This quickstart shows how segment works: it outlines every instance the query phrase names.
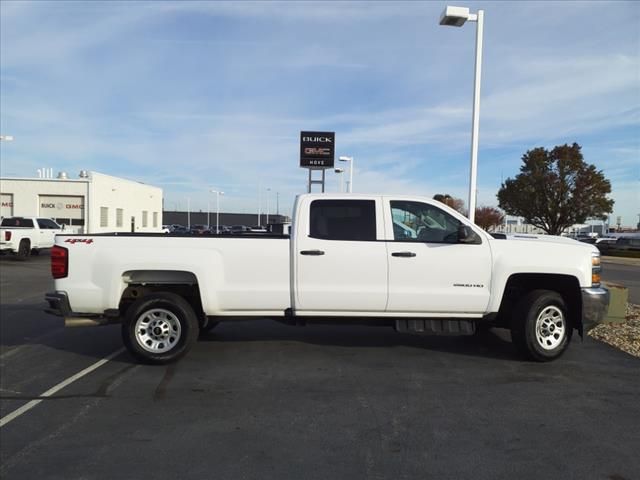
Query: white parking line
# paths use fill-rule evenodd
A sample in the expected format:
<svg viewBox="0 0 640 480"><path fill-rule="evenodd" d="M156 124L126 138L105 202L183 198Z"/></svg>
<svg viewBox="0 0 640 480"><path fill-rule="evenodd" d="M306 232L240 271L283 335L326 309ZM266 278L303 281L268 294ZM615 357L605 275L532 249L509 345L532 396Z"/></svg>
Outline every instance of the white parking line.
<svg viewBox="0 0 640 480"><path fill-rule="evenodd" d="M125 351L126 349L122 348L117 351L112 353L106 357L102 359L58 384L46 391L37 400L32 400L26 404L0 419L0 428L22 415L43 401L45 397L49 397L79 379L90 373Z"/></svg>

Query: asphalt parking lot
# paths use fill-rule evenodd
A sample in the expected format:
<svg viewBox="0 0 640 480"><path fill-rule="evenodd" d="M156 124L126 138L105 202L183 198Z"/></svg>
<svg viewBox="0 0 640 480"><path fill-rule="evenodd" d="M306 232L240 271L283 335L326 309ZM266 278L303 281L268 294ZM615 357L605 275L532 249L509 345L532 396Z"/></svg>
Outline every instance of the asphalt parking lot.
<svg viewBox="0 0 640 480"><path fill-rule="evenodd" d="M186 358L176 364L160 367L138 365L122 348L118 326L64 330L61 319L43 314L43 294L52 288L47 255L20 262L0 257L0 420L33 401L42 401L0 428L0 478L5 479L138 479L143 478L290 479L428 479L640 479L640 406L640 360L591 339L575 337L567 353L555 363L537 364L518 360L506 335L495 331L481 338L418 337L398 334L385 327L291 327L264 320L222 325L203 338ZM112 354L113 358L76 381L44 398L43 393Z"/></svg>

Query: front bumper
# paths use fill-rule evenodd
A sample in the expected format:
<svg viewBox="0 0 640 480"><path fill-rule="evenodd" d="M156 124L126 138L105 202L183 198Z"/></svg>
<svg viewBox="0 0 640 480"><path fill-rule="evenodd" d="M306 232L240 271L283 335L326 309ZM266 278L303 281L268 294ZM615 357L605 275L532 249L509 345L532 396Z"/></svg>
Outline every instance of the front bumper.
<svg viewBox="0 0 640 480"><path fill-rule="evenodd" d="M604 288L595 288L582 288L582 325L584 330L587 331L603 320L606 316L610 299L610 294L608 290Z"/></svg>

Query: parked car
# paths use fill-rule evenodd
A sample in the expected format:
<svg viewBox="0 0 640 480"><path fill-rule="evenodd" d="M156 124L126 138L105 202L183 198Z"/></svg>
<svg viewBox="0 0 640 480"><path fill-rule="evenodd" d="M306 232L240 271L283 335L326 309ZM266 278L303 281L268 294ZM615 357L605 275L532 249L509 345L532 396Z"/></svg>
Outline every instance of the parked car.
<svg viewBox="0 0 640 480"><path fill-rule="evenodd" d="M289 235L291 227L291 222L286 222L282 223L274 223L267 225L268 233L278 235Z"/></svg>
<svg viewBox="0 0 640 480"><path fill-rule="evenodd" d="M242 225L233 225L231 228L231 233L236 234L249 232L251 230L249 227Z"/></svg>
<svg viewBox="0 0 640 480"><path fill-rule="evenodd" d="M3 218L0 224L0 251L4 253L12 253L17 255L21 259L26 259L30 254L37 255L41 250L51 248L54 243L54 238L56 234L62 233L64 226L61 226L52 219L47 218L25 217L9 217Z"/></svg>
<svg viewBox="0 0 640 480"><path fill-rule="evenodd" d="M595 243L595 246L599 249L602 254L606 254L611 247L612 246L616 244L617 238L613 237L605 237L601 238L598 238Z"/></svg>
<svg viewBox="0 0 640 480"><path fill-rule="evenodd" d="M210 227L209 232L212 234L230 234L230 230L228 226L222 225L217 226L217 228L215 225Z"/></svg>
<svg viewBox="0 0 640 480"><path fill-rule="evenodd" d="M629 235L621 236L616 240L615 244L610 244L607 250L607 254L619 254L623 255L630 254L637 256L634 254L640 253L640 234L633 234Z"/></svg>
<svg viewBox="0 0 640 480"><path fill-rule="evenodd" d="M578 237L577 240L584 243L591 244L595 244L597 240L597 238L593 237Z"/></svg>
<svg viewBox="0 0 640 480"><path fill-rule="evenodd" d="M187 227L180 225L172 225L172 229L170 233L173 234L181 235L185 235L190 233L189 229L187 229Z"/></svg>
<svg viewBox="0 0 640 480"><path fill-rule="evenodd" d="M191 234L197 235L201 235L205 234L209 232L209 228L205 225L192 225L190 231Z"/></svg>

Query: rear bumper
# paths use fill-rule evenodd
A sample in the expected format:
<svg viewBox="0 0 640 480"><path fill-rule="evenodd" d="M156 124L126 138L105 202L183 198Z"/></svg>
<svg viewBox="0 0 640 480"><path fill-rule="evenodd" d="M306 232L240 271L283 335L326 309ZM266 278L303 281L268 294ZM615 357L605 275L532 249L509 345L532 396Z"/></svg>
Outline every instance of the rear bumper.
<svg viewBox="0 0 640 480"><path fill-rule="evenodd" d="M106 325L120 322L120 313L118 309L110 309L105 311L101 314L89 313L84 314L72 312L67 294L65 291L58 291L54 292L46 293L45 298L49 305L44 311L50 314L65 318L65 326L69 327L82 326L89 326Z"/></svg>
<svg viewBox="0 0 640 480"><path fill-rule="evenodd" d="M604 288L582 288L582 325L584 330L587 331L603 320L606 316L610 299L610 295L608 290Z"/></svg>
<svg viewBox="0 0 640 480"><path fill-rule="evenodd" d="M57 291L53 292L46 293L45 298L49 305L49 307L45 309L45 312L54 315L63 317L67 317L71 315L71 310L68 298L66 292Z"/></svg>
<svg viewBox="0 0 640 480"><path fill-rule="evenodd" d="M17 248L13 243L5 242L1 242L0 245L0 251L9 251L14 252L18 249Z"/></svg>

